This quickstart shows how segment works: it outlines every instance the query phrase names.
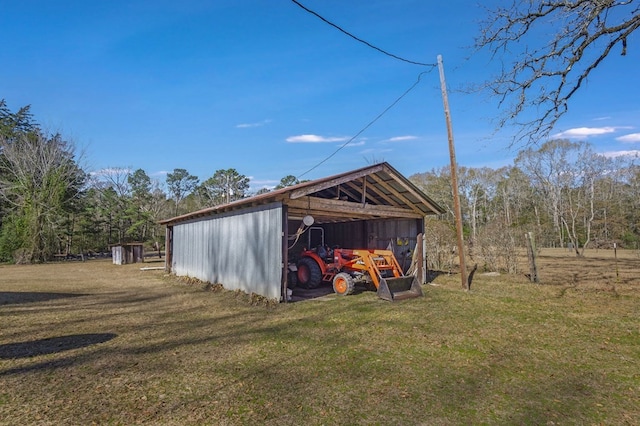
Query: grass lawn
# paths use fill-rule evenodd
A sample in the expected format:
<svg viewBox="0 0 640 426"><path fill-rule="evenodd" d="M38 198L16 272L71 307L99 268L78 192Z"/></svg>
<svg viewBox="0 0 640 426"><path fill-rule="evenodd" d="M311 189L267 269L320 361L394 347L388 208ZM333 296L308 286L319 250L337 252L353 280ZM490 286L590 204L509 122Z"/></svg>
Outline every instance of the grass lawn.
<svg viewBox="0 0 640 426"><path fill-rule="evenodd" d="M0 265L0 425L123 424L307 425L574 424L638 424L640 415L640 259L637 252L619 251L617 264L611 251L591 251L581 260L562 250L546 251L539 257L541 285L529 284L523 276L493 276L476 273L471 292L462 291L458 276L439 275L432 285L424 285L425 297L393 303L379 300L373 292L277 305L254 305L248 296L228 291L209 291L199 284L189 284L158 271L140 271L140 265L113 266L108 260L26 266Z"/></svg>

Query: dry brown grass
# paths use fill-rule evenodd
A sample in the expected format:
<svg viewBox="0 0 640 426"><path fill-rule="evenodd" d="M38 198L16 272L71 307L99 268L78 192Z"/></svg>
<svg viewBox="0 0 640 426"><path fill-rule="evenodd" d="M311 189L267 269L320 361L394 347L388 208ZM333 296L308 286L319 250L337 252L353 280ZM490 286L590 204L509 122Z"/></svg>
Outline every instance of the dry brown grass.
<svg viewBox="0 0 640 426"><path fill-rule="evenodd" d="M619 252L618 276L610 252L591 252L582 260L561 252L543 252L540 258L541 285L531 285L522 277L476 275L471 293L461 291L458 277L443 275L424 287L426 297L391 304L367 292L343 298L333 297L284 305L268 305L244 295L166 277L162 271L139 271L139 265L116 266L104 261L26 266L0 266L0 424L271 424L637 424L640 413L640 278L640 259L635 252Z"/></svg>
<svg viewBox="0 0 640 426"><path fill-rule="evenodd" d="M579 285L583 287L587 285L596 286L619 286L632 285L640 283L640 251L634 250L617 250L614 256L614 249L588 249L583 257L578 257L570 251L561 249L543 249L538 258L542 268L540 276L542 283L557 285ZM525 266L521 270L527 270Z"/></svg>

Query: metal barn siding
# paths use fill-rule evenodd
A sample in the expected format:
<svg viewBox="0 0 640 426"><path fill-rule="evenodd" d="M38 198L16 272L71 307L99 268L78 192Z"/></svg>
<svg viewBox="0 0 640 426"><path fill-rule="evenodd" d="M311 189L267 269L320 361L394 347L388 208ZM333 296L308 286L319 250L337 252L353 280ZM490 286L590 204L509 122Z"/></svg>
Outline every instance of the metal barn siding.
<svg viewBox="0 0 640 426"><path fill-rule="evenodd" d="M172 271L179 276L188 276L212 283L218 283L230 290L241 290L248 293L255 293L271 299L281 299L282 263L282 203L273 203L267 205L199 218L188 222L176 223L173 228L173 246Z"/></svg>
<svg viewBox="0 0 640 426"><path fill-rule="evenodd" d="M119 265L123 265L125 263L124 260L125 258L124 247L120 246L112 246L112 258L113 264Z"/></svg>
<svg viewBox="0 0 640 426"><path fill-rule="evenodd" d="M124 244L116 245L112 246L112 253L113 263L119 265L130 264L140 262L144 262L144 247L142 243L126 243Z"/></svg>

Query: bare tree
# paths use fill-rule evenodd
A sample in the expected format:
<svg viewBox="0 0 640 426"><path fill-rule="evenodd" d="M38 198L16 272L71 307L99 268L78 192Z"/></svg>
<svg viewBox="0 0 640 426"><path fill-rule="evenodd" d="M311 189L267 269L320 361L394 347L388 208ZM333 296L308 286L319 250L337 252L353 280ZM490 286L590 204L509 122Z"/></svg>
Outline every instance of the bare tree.
<svg viewBox="0 0 640 426"><path fill-rule="evenodd" d="M501 107L505 107L505 112L498 120L498 128L511 122L521 126L514 140L531 143L548 136L559 118L567 112L569 102L595 68L617 48L623 57L627 52L627 38L640 27L640 6L638 0L578 0L514 1L509 6L488 10L488 17L481 25L481 31L475 42L476 48L489 50L494 58L503 61L501 72L483 86L498 97ZM531 109L538 111L531 116Z"/></svg>
<svg viewBox="0 0 640 426"><path fill-rule="evenodd" d="M470 231L470 241L474 241L478 234L478 228L489 220L492 213L489 204L490 201L496 197L497 186L500 175L494 170L486 167L480 168L473 168L459 167L460 185L460 190L463 196L463 204L465 212L464 216L469 223Z"/></svg>
<svg viewBox="0 0 640 426"><path fill-rule="evenodd" d="M63 227L62 223L67 213L73 209L73 203L79 196L86 176L76 163L74 146L62 139L60 135L47 136L38 131L30 133L21 133L11 140L0 136L0 196L9 206L9 213L20 230L16 248L21 249L20 260L38 262L47 260L62 240Z"/></svg>
<svg viewBox="0 0 640 426"><path fill-rule="evenodd" d="M533 186L540 196L553 219L553 226L557 233L558 242L563 245L567 237L577 256L582 256L591 239L592 226L595 218L596 182L600 181L612 167L611 161L605 157L594 153L589 144L559 140L552 140L545 143L537 150L529 149L520 152L515 162L530 179Z"/></svg>
<svg viewBox="0 0 640 426"><path fill-rule="evenodd" d="M127 231L130 225L130 218L127 217L132 191L132 187L130 183L130 179L132 172L130 167L110 167L101 170L93 174L91 184L93 189L97 190L101 194L97 198L97 205L105 219L108 230L108 236L107 240L110 245L115 242L120 243L125 242Z"/></svg>

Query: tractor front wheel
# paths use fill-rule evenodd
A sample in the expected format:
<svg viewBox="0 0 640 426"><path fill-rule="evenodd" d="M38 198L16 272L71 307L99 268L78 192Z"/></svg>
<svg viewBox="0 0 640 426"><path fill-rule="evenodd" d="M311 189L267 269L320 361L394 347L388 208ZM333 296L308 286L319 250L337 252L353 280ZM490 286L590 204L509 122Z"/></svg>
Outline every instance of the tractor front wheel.
<svg viewBox="0 0 640 426"><path fill-rule="evenodd" d="M297 280L300 287L308 289L315 289L322 283L322 272L320 267L314 259L309 257L302 257L297 264Z"/></svg>
<svg viewBox="0 0 640 426"><path fill-rule="evenodd" d="M348 274L343 272L335 275L333 282L333 289L336 294L344 296L352 294L354 292L355 286L353 278Z"/></svg>

